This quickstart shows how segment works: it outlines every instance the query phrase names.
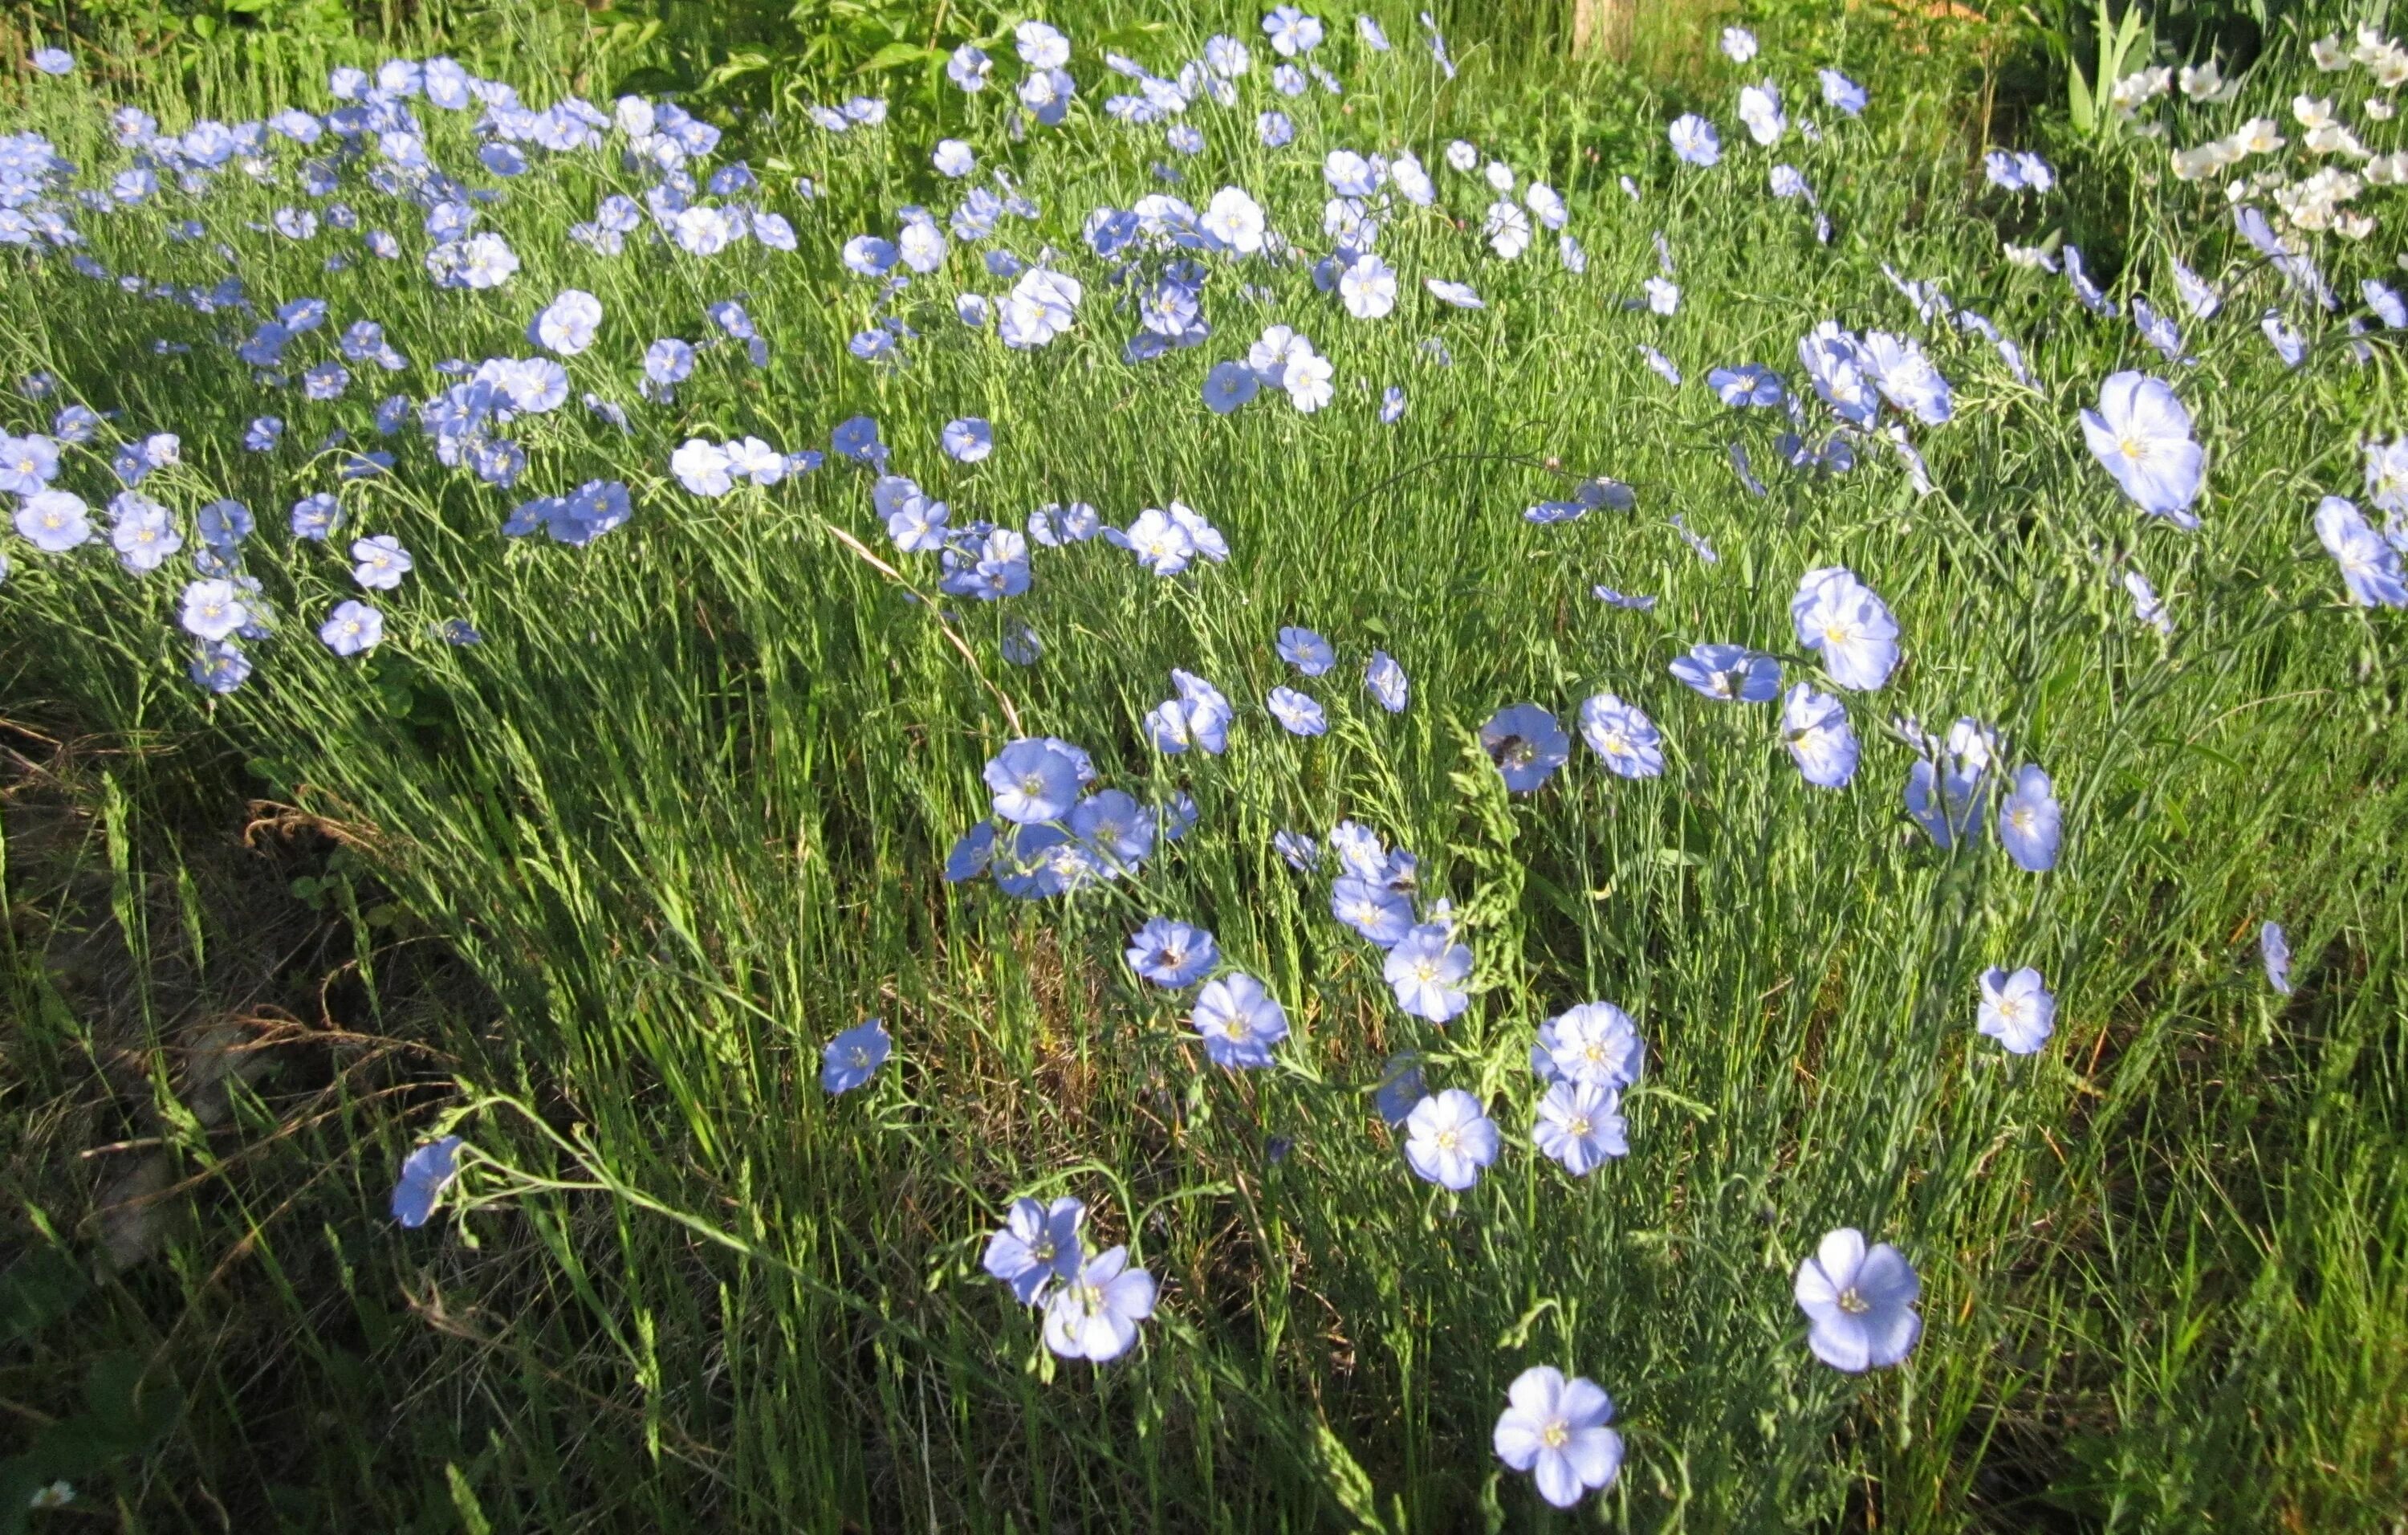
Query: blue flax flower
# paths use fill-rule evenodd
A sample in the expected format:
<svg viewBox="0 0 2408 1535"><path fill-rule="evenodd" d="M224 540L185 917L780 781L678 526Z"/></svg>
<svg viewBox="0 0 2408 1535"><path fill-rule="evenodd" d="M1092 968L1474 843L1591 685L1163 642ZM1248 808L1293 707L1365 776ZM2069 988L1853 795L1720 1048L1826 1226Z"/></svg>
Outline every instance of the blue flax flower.
<svg viewBox="0 0 2408 1535"><path fill-rule="evenodd" d="M1502 708L1481 729L1482 747L1497 765L1508 789L1518 794L1536 791L1569 758L1570 739L1550 712L1534 704L1525 703Z"/></svg>
<svg viewBox="0 0 2408 1535"><path fill-rule="evenodd" d="M1271 1047L1288 1036L1289 1026L1284 1011L1258 979L1245 974L1235 974L1208 983L1199 994L1190 1022L1214 1063L1228 1069L1259 1069L1272 1065Z"/></svg>
<svg viewBox="0 0 2408 1535"><path fill-rule="evenodd" d="M1498 1128L1470 1093L1455 1087L1420 1099L1407 1117L1407 1159L1415 1175L1456 1193L1472 1187L1482 1169L1495 1162L1499 1141Z"/></svg>
<svg viewBox="0 0 2408 1535"><path fill-rule="evenodd" d="M1081 1200L1065 1195L1043 1206L1029 1197L1015 1200L1002 1228L993 1233L982 1255L982 1269L1010 1288L1022 1305L1039 1305L1054 1283L1075 1281L1082 1265L1083 1250L1079 1231L1087 1210Z"/></svg>
<svg viewBox="0 0 2408 1535"><path fill-rule="evenodd" d="M1470 975L1473 955L1467 946L1454 942L1446 924L1429 923L1412 927L1390 948L1382 969L1402 1011L1436 1024L1445 1024L1465 1011L1469 997L1459 984Z"/></svg>
<svg viewBox="0 0 2408 1535"><path fill-rule="evenodd" d="M1919 1282L1911 1265L1894 1246L1884 1242L1869 1249L1860 1231L1843 1227L1825 1235L1815 1254L1801 1260L1795 1278L1794 1295L1810 1322L1809 1347L1819 1360L1848 1374L1898 1364L1911 1351L1920 1333L1920 1319L1913 1308L1919 1296Z"/></svg>
<svg viewBox="0 0 2408 1535"><path fill-rule="evenodd" d="M1332 885L1331 914L1369 941L1383 949L1393 949L1413 927L1411 903L1405 897L1381 883L1350 873L1340 877Z"/></svg>
<svg viewBox="0 0 2408 1535"><path fill-rule="evenodd" d="M416 1148L406 1158L390 1201L393 1217L405 1227L417 1228L426 1224L442 1191L457 1175L458 1155L464 1143L461 1136L447 1136Z"/></svg>
<svg viewBox="0 0 2408 1535"><path fill-rule="evenodd" d="M1620 1436L1609 1425L1614 1407L1608 1394L1585 1378L1567 1378L1554 1367L1539 1366L1524 1370L1509 1387L1509 1405L1495 1424L1491 1441L1497 1456L1512 1470L1532 1473L1541 1496L1556 1508L1573 1508L1586 1492L1610 1486L1618 1474L1625 1455Z"/></svg>
<svg viewBox="0 0 2408 1535"><path fill-rule="evenodd" d="M2061 829L2061 812L2049 775L2037 765L2026 763L2018 768L2012 792L2000 801L1997 828L2001 842L2016 864L2025 870L2037 872L2054 868L2057 859Z"/></svg>
<svg viewBox="0 0 2408 1535"><path fill-rule="evenodd" d="M1116 1246L1087 1260L1056 1285L1045 1305L1043 1335L1047 1347L1058 1356L1104 1364L1125 1354L1136 1342L1139 1323L1153 1314L1156 1298L1156 1283L1145 1270L1128 1268L1126 1247Z"/></svg>
<svg viewBox="0 0 2408 1535"><path fill-rule="evenodd" d="M2028 967L2010 972L1999 968L1988 968L1981 978L1977 1032L1999 1040L2010 1054L2029 1054L2042 1049L2052 1033L2057 1004L2038 970Z"/></svg>
<svg viewBox="0 0 2408 1535"><path fill-rule="evenodd" d="M829 1094L843 1094L864 1085L891 1054L892 1040L880 1019L872 1018L833 1038L823 1052L822 1086Z"/></svg>
<svg viewBox="0 0 2408 1535"><path fill-rule="evenodd" d="M1784 698L1782 724L1783 739L1807 783L1829 789L1844 786L1852 778L1861 752L1843 707L1835 696L1818 692L1806 683L1793 684Z"/></svg>
<svg viewBox="0 0 2408 1535"><path fill-rule="evenodd" d="M2293 988L2290 977L2292 955L2283 927L2275 922L2266 921L2259 929L2259 943L2262 964L2270 985L2278 995L2292 996Z"/></svg>
<svg viewBox="0 0 2408 1535"><path fill-rule="evenodd" d="M1674 659L1668 667L1673 677L1707 697L1724 701L1768 702L1779 696L1781 684L1780 665L1774 657L1735 644L1699 642L1686 655Z"/></svg>
<svg viewBox="0 0 2408 1535"><path fill-rule="evenodd" d="M1384 651L1375 651L1366 668L1365 681L1367 688L1381 706L1391 713L1403 712L1409 701L1409 681L1401 666Z"/></svg>
<svg viewBox="0 0 2408 1535"><path fill-rule="evenodd" d="M1159 915L1149 920L1132 938L1124 954L1133 970L1146 981L1167 989L1182 989L1207 975L1219 961L1216 940L1208 929Z"/></svg>
<svg viewBox="0 0 2408 1535"><path fill-rule="evenodd" d="M1655 777L1662 773L1664 763L1660 733L1644 712L1610 693L1594 696L1584 703L1580 714L1581 735L1609 769L1625 778Z"/></svg>
<svg viewBox="0 0 2408 1535"><path fill-rule="evenodd" d="M1046 738L1026 738L1011 742L984 767L982 777L993 792L994 810L1003 819L1025 825L1056 821L1066 815L1076 801L1084 780L1081 763L1063 744Z"/></svg>
<svg viewBox="0 0 2408 1535"><path fill-rule="evenodd" d="M1606 1159L1627 1155L1627 1124L1619 1111L1618 1092L1593 1084L1565 1081L1553 1083L1541 1101L1533 1132L1533 1141L1541 1154L1558 1162L1574 1177L1584 1176Z"/></svg>
<svg viewBox="0 0 2408 1535"><path fill-rule="evenodd" d="M2167 383L2133 371L2112 374L2101 385L2099 409L2081 412L2081 424L2090 450L2139 509L2186 529L2196 528L2199 519L2191 509L2201 490L2205 453L2191 435L2191 417Z"/></svg>

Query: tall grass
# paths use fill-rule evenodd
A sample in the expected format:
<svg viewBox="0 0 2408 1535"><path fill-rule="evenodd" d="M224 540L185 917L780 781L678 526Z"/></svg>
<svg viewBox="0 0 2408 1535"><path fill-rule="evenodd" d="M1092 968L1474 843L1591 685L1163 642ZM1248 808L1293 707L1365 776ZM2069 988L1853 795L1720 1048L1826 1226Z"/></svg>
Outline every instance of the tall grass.
<svg viewBox="0 0 2408 1535"><path fill-rule="evenodd" d="M256 387L219 343L227 322L130 298L54 261L10 259L8 377L46 370L117 432L178 431L185 461L145 487L188 511L235 495L261 516L250 564L282 616L255 677L213 703L183 680L175 581L11 546L8 712L70 718L114 741L197 743L147 771L240 791L351 851L330 887L337 931L355 879L390 892L396 913L356 921L354 1008L457 1083L284 1122L322 1232L281 1219L207 1126L164 1138L183 1176L240 1212L246 1291L237 1304L190 1268L207 1243L170 1247L197 1313L279 1307L302 1320L287 1363L330 1433L265 1476L240 1469L287 1434L237 1357L215 1360L168 1447L102 1494L163 1524L210 1519L200 1495L321 1528L369 1507L428 1528L1494 1528L1551 1516L1487 1448L1506 1384L1526 1365L1589 1374L1613 1394L1631 1457L1591 1519L1645 1528L2383 1528L2402 1494L2403 1002L2397 617L2352 610L2307 528L2318 495L2355 492L2362 434L2389 430L2397 352L2358 366L2330 320L2310 363L2285 369L2255 334L2279 291L2208 197L2137 179L2122 291L2175 311L2165 255L2237 285L2224 319L2191 327L2196 370L1998 259L1995 197L1927 151L1950 121L1934 93L1783 147L1818 191L1837 235L1760 191L1771 155L1677 174L1656 141L1525 169L1575 194L1577 278L1540 251L1503 265L1430 213L1397 218L1381 250L1404 274L1470 278L1489 307L1446 311L1417 295L1376 324L1348 321L1298 265L1207 289L1216 336L1197 351L1123 363L1132 322L1077 243L1088 208L1139 196L1172 156L1091 111L1013 142L992 93L950 122L1043 204L999 238L1091 280L1074 331L1035 353L957 325L954 286L993 288L962 248L905 303L917 337L899 370L854 362L870 287L842 272L836 248L910 201L945 206L926 144L896 130L752 123L744 146L804 248L708 263L646 248L609 261L560 234L634 182L595 156L540 164L487 212L525 265L486 294L431 290L412 258L321 271L325 246L296 247L244 229L291 194L226 186L191 208L90 217L92 252L114 270L214 278L221 236L261 305L323 293L409 354L393 387L431 395L439 358L524 353L528 318L564 286L591 290L609 317L570 376L634 408L635 358L654 335L701 336L705 304L740 293L774 349L767 367L718 348L626 437L571 409L531 423L527 488L624 478L638 494L629 525L581 551L496 531L516 498L440 470L409 428L398 473L342 488L351 532L394 532L417 568L382 601L389 638L354 661L309 632L351 592L336 553L283 536L283 509L335 487L307 449L366 420L379 380L329 406ZM858 552L883 543L865 479L836 462L771 490L686 495L666 474L687 436L759 435L792 450L863 411L883 423L897 463L957 509L1009 524L1045 502L1090 499L1116 523L1177 497L1228 535L1228 564L1164 581L1102 543L1039 552L1030 594L995 609L933 603L924 569ZM1019 905L936 873L952 839L987 810L979 768L1025 730L1080 741L1105 780L1152 800L1194 796L1198 829L1142 876L1066 901ZM1956 388L1956 420L1917 435L1938 490L1920 497L1893 455L1823 480L1774 472L1770 418L1744 419L1701 385L1827 320L1920 333ZM1784 605L1799 573L1846 564L1897 610L1907 663L1855 713L1865 763L1830 794L1801 784L1762 710L1711 704L1676 687L1665 663L1699 639L1791 655ZM1318 224L1321 151L1412 143L1434 165L1459 104L1399 19L1396 52L1332 45L1348 95L1281 101L1300 125L1297 147L1266 151L1252 128L1260 59L1242 110L1197 112L1197 202L1226 182L1301 237ZM1033 1319L976 1270L985 1231L1018 1194L1076 1193L1165 1283L1141 1355L1099 1370L1045 1356ZM1475 1003L1441 1031L1403 1018L1325 891L1271 850L1349 815L1419 854L1479 957ZM2065 859L2040 877L1986 839L1939 853L1901 817L1893 712L1993 722L2056 776L2068 814ZM1611 997L1641 1020L1630 1156L1567 1180L1526 1147L1535 1026L1565 1006ZM1907 1252L1925 1279L1925 1335L1897 1371L1861 1383L1815 1362L1788 1277L1826 1229L1855 1225ZM1150 913L1206 924L1288 1006L1278 1069L1237 1075L1181 1043L1184 1007L1140 984L1117 957ZM2204 526L2144 525L2083 447L2073 413L2119 367L2169 372L2210 446ZM1546 790L1510 797L1473 733L1498 705L1613 690L1663 724L1660 780L1611 779L1576 748ZM1139 718L1181 666L1241 702L1285 679L1269 647L1282 624L1331 636L1328 737L1305 743L1254 712L1223 758L1164 758ZM1452 1198L1414 1180L1370 1106L1383 1060L1419 1050L1431 1085L1468 1086L1499 1116L1509 1151L1472 1191ZM19 1145L70 1154L36 1113L100 1052L43 971L38 934L11 968L23 1038L9 1112ZM1204 367L1283 322L1336 360L1341 391L1328 410L1214 416L1198 400ZM402 1234L375 1218L413 1140L441 1122L476 1148L456 1218ZM2039 966L2061 1000L2045 1053L2012 1060L1973 1033L1974 977L1989 964ZM1977 338L1924 326L1882 265L1938 281L2024 341L2036 388ZM838 1030L882 1016L897 1054L866 1092L829 1097L816 1053ZM108 166L97 107L74 85L45 86L21 120ZM1517 515L1586 473L1637 489L1637 510L1535 528ZM169 1301L138 1270L85 1304L164 1365L169 1343L132 1319ZM19 1379L29 1410L57 1415L73 1349L56 1330ZM2298 996L2272 995L2252 934L2273 917L2300 953ZM1373 647L1398 656L1414 695L1392 718L1359 691ZM116 932L146 931L143 868L112 842ZM1627 306L1670 244L1684 306L1669 320ZM959 466L935 429L955 415L996 424L992 459ZM2129 610L2117 562L2135 563L2176 621L2162 640ZM425 942L389 943L421 924L458 970L395 990ZM1042 637L1036 666L998 653L1005 617ZM1145 62L1166 70L1202 40L1172 24ZM2286 98L2299 65L2262 64L2251 99ZM237 448L266 410L289 423L274 454ZM242 918L192 901L192 949ZM1659 597L1652 613L1605 607L1597 581ZM1692 381L1675 391L1634 353L1670 351ZM1752 495L1725 450L1745 443L1770 493ZM1665 524L1678 512L1721 552L1709 565ZM1771 61L1802 107L1813 58ZM161 238L163 217L208 220L212 237ZM2352 283L2380 251L2322 252ZM466 617L483 640L452 647L430 626ZM1412 402L1400 423L1373 416L1383 384ZM808 173L824 191L797 206L782 183Z"/></svg>

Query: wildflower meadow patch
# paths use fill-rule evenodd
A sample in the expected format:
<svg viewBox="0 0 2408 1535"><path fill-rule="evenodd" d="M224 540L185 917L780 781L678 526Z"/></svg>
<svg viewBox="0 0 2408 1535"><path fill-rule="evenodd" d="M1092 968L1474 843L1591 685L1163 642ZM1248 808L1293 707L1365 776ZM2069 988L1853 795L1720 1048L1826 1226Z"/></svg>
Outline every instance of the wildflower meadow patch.
<svg viewBox="0 0 2408 1535"><path fill-rule="evenodd" d="M1858 62L1724 31L1718 98L1663 111L1627 165L1470 135L1442 109L1459 65L1438 21L1275 7L1249 28L1112 35L1027 18L928 50L932 113L861 93L721 122L671 98L431 55L340 68L243 116L120 94L46 47L2 122L1 624L20 688L119 739L206 741L261 808L330 837L467 979L420 1062L324 1166L429 1327L517 1359L529 1400L579 1400L695 1527L1507 1528L1555 1516L1638 1528L1950 1527L2071 1475L2053 1451L1996 1480L2058 1392L2090 1391L2131 1437L2079 1449L2179 1511L2228 1469L2182 1448L2180 1372L2127 1373L2168 1318L2336 1286L2404 1318L2397 1141L2398 1000L2408 423L2400 419L2399 46L2374 28L2113 85L2119 151L2062 170L2022 144L1917 162L1932 102L1888 98ZM2304 1254L2307 1227L2249 1204L2203 1280L2157 1219L2218 1223L2214 1185L2257 1161L2214 1078L2352 1117L2354 1140L2292 1141L2298 1206L2376 1228ZM580 1499L547 1435L499 1425L434 1470L453 1503L553 1528ZM2356 1452L2323 1499L2267 1484L2346 1528L2398 1465ZM2111 251L2068 241L2078 174L2131 189ZM2235 1412L2231 1452L2295 1467L2297 1420ZM2379 1399L2397 1356L2328 1399Z"/></svg>

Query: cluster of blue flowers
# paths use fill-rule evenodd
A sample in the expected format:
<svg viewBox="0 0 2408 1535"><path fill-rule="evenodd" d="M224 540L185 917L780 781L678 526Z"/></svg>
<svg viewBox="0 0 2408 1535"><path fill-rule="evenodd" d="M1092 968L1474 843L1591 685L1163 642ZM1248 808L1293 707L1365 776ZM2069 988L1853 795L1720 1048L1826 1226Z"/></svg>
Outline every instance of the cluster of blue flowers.
<svg viewBox="0 0 2408 1535"><path fill-rule="evenodd" d="M945 598L1005 605L1031 592L1043 552L1102 540L1166 583L1201 580L1238 552L1207 514L1179 499L1112 515L1076 498L981 517L979 466L1027 446L982 415L944 413L932 473L868 415L835 423L822 446L662 429L641 467L596 476L566 446L571 423L609 440L645 438L701 372L768 368L776 312L756 319L743 265L825 252L856 364L878 380L920 362L930 311L1015 352L1037 352L1082 326L1124 325L1123 362L1160 374L1189 351L1207 422L1268 397L1308 416L1359 399L1392 425L1408 409L1401 383L1352 374L1357 326L1442 324L1490 303L1464 274L1553 245L1563 273L1588 268L1571 199L1468 142L1326 147L1305 199L1229 183L1181 195L1212 112L1248 112L1262 146L1292 145L1307 93L1341 93L1321 18L1283 4L1264 18L1261 44L1221 35L1165 74L1114 52L1104 117L1164 147L1154 187L1092 208L1027 257L1002 242L1010 220L1039 231L1044 209L1010 171L959 138L924 147L951 207L901 205L840 229L808 177L768 186L741 160L716 165L721 131L673 104L627 95L604 108L568 94L542 108L445 58L333 71L326 108L167 132L135 108L113 117L121 163L91 179L37 134L0 136L0 247L196 316L265 403L237 445L291 480L280 559L325 567L303 625L339 658L395 641L475 644L435 544L424 568L355 485L511 495L497 533L583 549L637 518L760 504L811 475L883 529L904 580ZM1620 304L1664 344L1632 343L1666 390L1712 392L1741 486L1764 496L1763 454L1810 483L1898 461L1916 496L1936 490L1921 448L1958 421L1950 367L1992 352L2020 388L2038 389L2021 344L1933 282L1884 269L1923 332L1818 323L1796 342L1797 369L1670 354L1684 296L1671 241L1656 234L1656 273ZM62 399L0 433L0 481L22 542L43 561L112 558L136 581L191 562L175 614L193 682L215 696L240 690L288 626L250 568L261 519L185 458L181 438ZM1189 793L1140 800L1069 740L1027 735L996 750L982 771L991 813L952 845L942 877L1032 901L1129 890L1200 818ZM1688 635L1668 675L1737 721L1776 704L1772 736L1813 789L1846 791L1867 762L1858 714L1907 662L1898 613L1850 568L1805 569L1788 604L1795 653ZM2131 326L2169 375L2115 370L2066 427L2137 511L2184 533L2200 527L2212 466L2177 386L2193 364L2182 329L2213 322L2229 294L2170 253L2173 305L2109 297L2072 245L2006 249L2009 264L2059 274L2089 315ZM1465 925L1408 851L1345 819L1318 837L1283 828L1273 847L1370 950L1398 1014L1443 1028L1485 989ZM1991 838L2021 870L2057 868L2069 817L2031 745L1970 716L1939 732L1899 717L1905 815L1942 851ZM984 1255L1059 1356L1105 1363L1134 1348L1158 1287L1127 1247L1088 1248L1082 1202L1017 1199ZM1535 1026L1528 1145L1576 1179L1632 1152L1625 1096L1639 1091L1650 1046L1630 1012L1594 997ZM1572 768L1575 732L1611 780L1654 779L1678 761L1680 690L1634 677L1617 693L1503 702L1477 732L1507 794L1539 796ZM1130 934L1123 956L1140 983L1187 998L1185 1040L1220 1070L1266 1070L1293 1047L1288 1009L1199 923L1163 913ZM1830 241L1833 211L1800 170L1772 158L1793 136L1813 144L1868 108L1864 89L1829 67L1807 84L1762 75L1737 89L1734 133L1694 112L1667 127L1677 178L1724 177L1761 151L1761 187ZM1138 739L1185 766L1230 752L1260 714L1303 743L1330 732L1340 645L1294 624L1270 638L1286 674L1256 704L1182 667L1133 724ZM1813 1354L1843 1371L1896 1364L1916 1341L1918 1280L1899 1250L1847 1229L1828 1233L1794 1276ZM510 184L554 161L618 175L566 233L583 261L668 264L700 310L637 312L578 286L532 294L503 212ZM1612 1482L1623 1455L1609 1397L1591 1382L1539 1366L1513 1383L1494 1448L1559 1506ZM2326 494L2306 519L2356 606L2408 608L2408 438L2363 442L2363 500ZM1390 1057L1369 1093L1412 1177L1459 1195L1498 1161L1505 1136L1482 1095L1425 1081L1421 1051ZM967 97L1010 86L1010 137L1063 125L1081 96L1067 35L1031 19L1010 33L1017 76L973 44L953 50L944 75ZM494 319L495 353L434 361L349 296L339 275L365 262L430 290L430 301ZM2234 226L2284 284L2259 326L2287 367L2305 365L2297 315L2342 303L2301 241L2238 195ZM1982 974L1973 1027L2017 1056L2047 1048L2058 1005L2034 967ZM150 219L171 243L207 244L236 275L184 284L104 265L86 231ZM393 1199L403 1225L422 1225L458 1175L465 1142L450 1135L411 1154ZM827 1043L821 1082L830 1095L869 1087L897 1044L878 1018ZM1522 512L1541 527L1639 508L1638 487L1594 474ZM327 293L255 293L243 236L325 274ZM1983 165L1997 194L2045 200L2057 178L2040 156L2000 149ZM1365 695L1388 715L1412 708L1413 682L1396 655L1354 650ZM189 216L230 182L292 197L243 230ZM892 134L884 102L864 96L809 109L814 134ZM2177 616L2128 555L2114 571L2142 623L2172 635ZM2371 278L2347 336L2408 324L2408 303ZM1218 336L1211 315L1281 305L1297 306L1248 340ZM290 445L282 414L338 406L351 423ZM2259 935L2268 982L2286 993L2291 954L2277 924ZM1016 615L998 624L1007 660L1034 665L1043 645ZM1703 563L1723 556L1676 513L1664 521ZM1657 599L1598 584L1600 602L1646 615ZM1754 36L1731 27L1722 47L1736 67L1758 58ZM45 76L72 75L74 59L50 48L30 61ZM1431 65L1454 75L1443 36L1422 16ZM1392 46L1366 16L1355 30L1367 57ZM37 375L20 393L50 402L64 386ZM1447 365L1447 339L1433 331L1417 353ZM520 543L511 559L577 557Z"/></svg>

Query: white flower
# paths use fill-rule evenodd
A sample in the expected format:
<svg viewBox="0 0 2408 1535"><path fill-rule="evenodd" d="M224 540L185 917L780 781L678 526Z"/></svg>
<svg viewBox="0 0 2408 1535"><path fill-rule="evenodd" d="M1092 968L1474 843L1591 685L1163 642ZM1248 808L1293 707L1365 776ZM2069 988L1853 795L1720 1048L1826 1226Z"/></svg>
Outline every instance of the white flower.
<svg viewBox="0 0 2408 1535"><path fill-rule="evenodd" d="M1281 380L1298 412L1311 413L1329 403L1334 396L1334 366L1327 359L1308 351L1302 355L1291 357L1283 370Z"/></svg>
<svg viewBox="0 0 2408 1535"><path fill-rule="evenodd" d="M603 313L601 302L594 294L580 290L565 290L538 315L534 329L537 342L561 355L576 355L592 346Z"/></svg>
<svg viewBox="0 0 2408 1535"><path fill-rule="evenodd" d="M1230 185L1215 193L1197 224L1205 233L1226 248L1240 254L1252 254L1262 251L1267 226L1266 217L1260 206L1243 190Z"/></svg>
<svg viewBox="0 0 2408 1535"><path fill-rule="evenodd" d="M1994 967L1985 972L1980 981L1981 1001L1977 1031L1999 1040L2010 1054L2029 1054L2041 1050L2052 1033L2056 1000L2044 988L2040 971L2027 967L2012 972Z"/></svg>
<svg viewBox="0 0 2408 1535"><path fill-rule="evenodd" d="M726 495L733 487L729 457L724 450L698 437L689 439L671 454L670 465L672 473L691 494L713 498Z"/></svg>
<svg viewBox="0 0 2408 1535"><path fill-rule="evenodd" d="M1514 260L1528 248L1533 237L1529 218L1519 206L1510 201L1499 199L1489 208L1482 231L1499 259Z"/></svg>
<svg viewBox="0 0 2408 1535"><path fill-rule="evenodd" d="M1341 300L1350 314L1359 320L1376 320L1388 314L1395 307L1398 286L1395 273L1375 254L1365 252L1340 274L1338 285Z"/></svg>
<svg viewBox="0 0 2408 1535"><path fill-rule="evenodd" d="M1760 85L1745 87L1740 92L1738 113L1756 142L1767 148L1778 143L1786 128L1786 121L1782 109L1777 87L1768 81Z"/></svg>

